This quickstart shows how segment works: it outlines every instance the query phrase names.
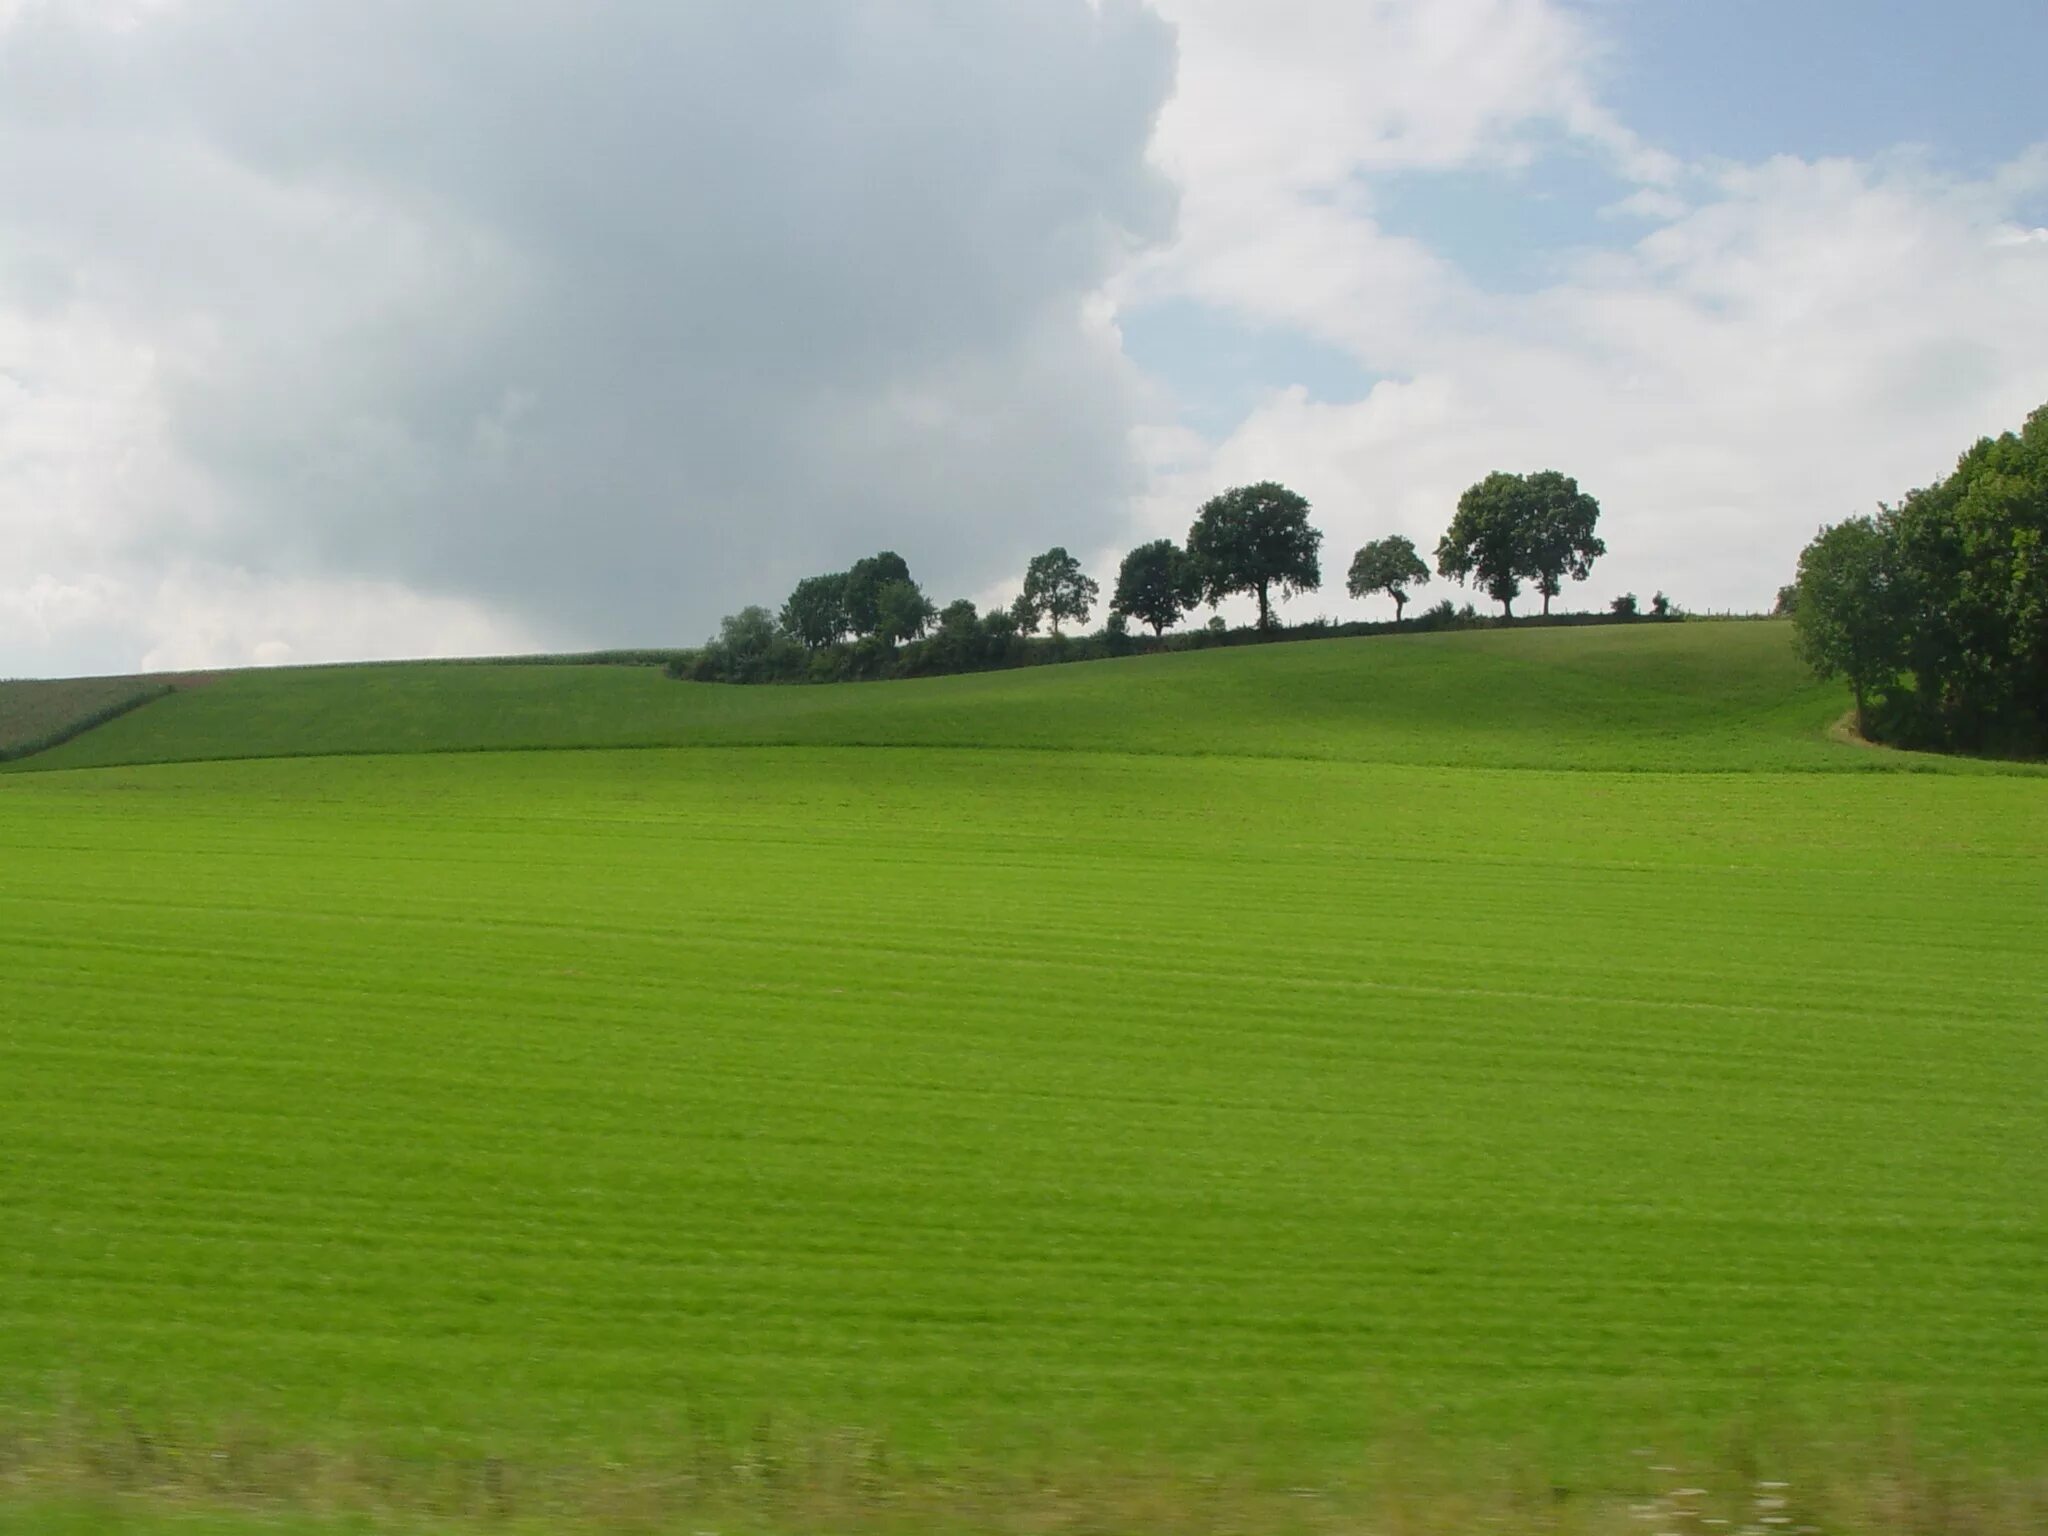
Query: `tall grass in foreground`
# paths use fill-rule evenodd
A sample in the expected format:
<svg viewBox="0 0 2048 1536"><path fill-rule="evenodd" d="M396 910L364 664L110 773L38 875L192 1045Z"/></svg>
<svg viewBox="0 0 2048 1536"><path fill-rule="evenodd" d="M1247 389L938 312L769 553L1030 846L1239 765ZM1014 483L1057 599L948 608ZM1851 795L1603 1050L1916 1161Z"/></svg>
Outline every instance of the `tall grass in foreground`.
<svg viewBox="0 0 2048 1536"><path fill-rule="evenodd" d="M258 1431L181 1440L157 1437L131 1421L0 1430L0 1533L249 1536L500 1536L506 1533L835 1536L1045 1536L1132 1532L1192 1536L1251 1531L1298 1536L1459 1536L1484 1530L1569 1536L2034 1536L2048 1527L2048 1461L2028 1471L1966 1467L1927 1454L1905 1434L1852 1445L1815 1443L1752 1423L1731 1424L1719 1444L1691 1453L1645 1446L1592 1481L1559 1482L1538 1458L1501 1446L1482 1462L1413 1436L1363 1448L1354 1465L1311 1486L1228 1472L1196 1477L1182 1468L1096 1460L1025 1468L925 1463L855 1429L804 1436L764 1422L741 1441L678 1443L663 1460L576 1465L485 1457L406 1461L366 1451L280 1444Z"/></svg>

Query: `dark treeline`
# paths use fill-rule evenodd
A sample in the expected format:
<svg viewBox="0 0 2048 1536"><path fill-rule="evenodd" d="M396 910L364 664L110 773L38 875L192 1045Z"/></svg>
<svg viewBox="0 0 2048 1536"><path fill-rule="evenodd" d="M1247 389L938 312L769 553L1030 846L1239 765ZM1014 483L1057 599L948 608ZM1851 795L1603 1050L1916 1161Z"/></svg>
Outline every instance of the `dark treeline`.
<svg viewBox="0 0 2048 1536"><path fill-rule="evenodd" d="M1797 582L1779 592L1779 609L1793 614L1801 651L1822 677L1845 677L1853 691L1860 731L1872 740L1925 749L2022 755L2048 753L2048 404L2031 413L2022 431L1977 441L1946 479L1909 493L1901 503L1824 528L1801 555Z"/></svg>
<svg viewBox="0 0 2048 1536"><path fill-rule="evenodd" d="M702 650L674 659L670 672L694 680L744 683L850 681L983 670L1262 640L1479 626L1488 622L1471 606L1444 601L1412 619L1403 618L1413 590L1431 580L1431 570L1408 538L1397 533L1357 550L1344 583L1352 598L1388 595L1397 606L1394 623L1278 625L1273 601L1320 589L1322 533L1309 522L1310 504L1296 492L1271 481L1228 489L1200 507L1183 545L1163 538L1140 545L1122 559L1100 629L1079 634L1102 598L1100 586L1065 548L1056 546L1029 560L1015 601L984 612L964 597L939 608L930 601L900 554L884 550L846 569L803 578L777 611L754 605L728 616ZM1466 491L1436 552L1436 574L1475 585L1501 606L1501 622L1516 622L1512 606L1528 584L1540 594L1545 618L1565 579L1583 581L1606 548L1594 533L1599 504L1562 473L1543 471L1528 476L1495 473ZM1170 634L1201 606L1215 607L1231 596L1250 596L1257 604L1256 628L1232 631L1214 614L1203 626ZM1599 622L1641 617L1635 594L1625 594ZM1676 616L1661 592L1647 617Z"/></svg>

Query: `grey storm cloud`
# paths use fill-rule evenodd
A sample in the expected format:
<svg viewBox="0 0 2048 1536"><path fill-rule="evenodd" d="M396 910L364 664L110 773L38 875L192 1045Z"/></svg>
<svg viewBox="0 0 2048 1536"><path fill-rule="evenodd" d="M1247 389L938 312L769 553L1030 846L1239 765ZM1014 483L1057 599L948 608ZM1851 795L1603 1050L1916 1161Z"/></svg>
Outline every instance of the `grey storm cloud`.
<svg viewBox="0 0 2048 1536"><path fill-rule="evenodd" d="M245 569L371 578L484 600L570 641L633 643L694 638L721 612L883 545L901 550L940 599L1002 579L1034 548L1115 538L1141 476L1129 443L1136 383L1087 301L1132 255L1171 234L1173 191L1146 159L1155 117L1173 86L1172 32L1135 0L649 0L159 0L111 21L103 7L34 0L0 31L0 305L93 313L150 353L168 442L192 476L176 501L137 485L122 523L134 558L203 559Z"/></svg>

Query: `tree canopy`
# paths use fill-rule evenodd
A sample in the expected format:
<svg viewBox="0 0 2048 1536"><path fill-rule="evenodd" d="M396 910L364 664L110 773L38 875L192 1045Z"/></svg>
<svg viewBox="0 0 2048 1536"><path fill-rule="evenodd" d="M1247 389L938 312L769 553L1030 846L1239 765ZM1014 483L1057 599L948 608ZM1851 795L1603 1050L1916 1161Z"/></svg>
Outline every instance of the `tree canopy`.
<svg viewBox="0 0 2048 1536"><path fill-rule="evenodd" d="M876 593L874 634L893 645L921 636L937 617L935 608L915 582L903 577L883 583Z"/></svg>
<svg viewBox="0 0 2048 1536"><path fill-rule="evenodd" d="M1859 730L1866 729L1870 696L1893 686L1899 665L1899 617L1887 532L1866 515L1826 527L1801 553L1798 572L1795 631L1799 652L1822 677L1844 676L1854 693Z"/></svg>
<svg viewBox="0 0 2048 1536"><path fill-rule="evenodd" d="M1409 596L1409 587L1429 582L1430 570L1408 537L1397 534L1366 544L1355 553L1348 572L1347 591L1354 599L1361 599L1383 591L1395 600L1397 625Z"/></svg>
<svg viewBox="0 0 2048 1536"><path fill-rule="evenodd" d="M880 632L879 593L890 582L910 580L909 567L901 556L892 551L882 552L855 562L846 577L844 595L848 626L855 635L864 636Z"/></svg>
<svg viewBox="0 0 2048 1536"><path fill-rule="evenodd" d="M1580 489L1576 479L1548 469L1526 477L1526 493L1532 500L1528 537L1527 569L1543 599L1542 613L1549 614L1550 600L1559 594L1563 579L1586 580L1594 560L1606 554L1605 543L1593 533L1601 511L1596 499Z"/></svg>
<svg viewBox="0 0 2048 1536"><path fill-rule="evenodd" d="M1232 488L1209 500L1199 511L1188 535L1187 554L1201 597L1213 604L1234 593L1256 594L1261 631L1272 628L1271 597L1275 590L1283 597L1320 587L1319 552L1322 534L1308 523L1309 503L1297 493L1271 481Z"/></svg>
<svg viewBox="0 0 2048 1536"><path fill-rule="evenodd" d="M1950 749L2037 752L2048 748L2048 404L2031 414L2021 432L1981 440L1962 456L1950 477L1911 493L1898 506L1824 529L1801 556L1793 616L1802 652L1821 675L1848 678L1867 729L1903 744Z"/></svg>
<svg viewBox="0 0 2048 1536"><path fill-rule="evenodd" d="M847 573L841 572L801 579L783 606L779 617L782 629L807 647L814 650L836 644L849 632L851 625L846 607Z"/></svg>
<svg viewBox="0 0 2048 1536"><path fill-rule="evenodd" d="M1185 553L1169 539L1159 539L1138 546L1128 553L1121 564L1111 606L1112 612L1151 626L1156 636L1179 621L1200 599L1200 583Z"/></svg>
<svg viewBox="0 0 2048 1536"><path fill-rule="evenodd" d="M1031 618L1026 627L1034 632L1040 620L1048 620L1055 635L1059 634L1062 620L1084 623L1099 592L1098 583L1084 574L1079 563L1063 546L1056 546L1029 560L1019 600Z"/></svg>
<svg viewBox="0 0 2048 1536"><path fill-rule="evenodd" d="M1524 475L1494 471L1461 495L1455 517L1436 549L1438 574L1478 584L1510 614L1525 579L1534 583L1542 597L1544 614L1566 578L1585 580L1594 560L1606 552L1604 543L1593 532L1600 510L1596 499L1580 490L1576 480L1551 469Z"/></svg>

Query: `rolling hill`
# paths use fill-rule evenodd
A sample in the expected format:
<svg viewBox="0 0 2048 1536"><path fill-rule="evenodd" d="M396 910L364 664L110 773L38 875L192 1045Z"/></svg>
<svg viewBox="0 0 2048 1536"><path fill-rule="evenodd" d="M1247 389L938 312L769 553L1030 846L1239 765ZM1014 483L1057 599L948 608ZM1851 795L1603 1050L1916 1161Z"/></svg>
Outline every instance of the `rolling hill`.
<svg viewBox="0 0 2048 1536"><path fill-rule="evenodd" d="M653 667L424 663L226 673L35 758L32 769L280 756L597 747L772 745L1020 748L1181 755L1239 755L1478 766L1689 769L1847 769L1907 766L1902 755L1850 752L1825 737L1843 707L1840 689L1816 683L1791 652L1789 625L1777 622L1506 630L1308 642L874 684L780 687L674 684ZM1953 766L1919 757L1911 767Z"/></svg>
<svg viewBox="0 0 2048 1536"><path fill-rule="evenodd" d="M1304 643L900 684L744 690L673 683L646 669L448 664L240 674L148 704L0 778L0 1530L267 1531L1387 1531L1709 1529L2023 1532L2048 1516L2048 1204L2044 1120L2048 791L2037 771L1876 753L1827 738L1844 701L1798 671L1780 625L1690 625Z"/></svg>

